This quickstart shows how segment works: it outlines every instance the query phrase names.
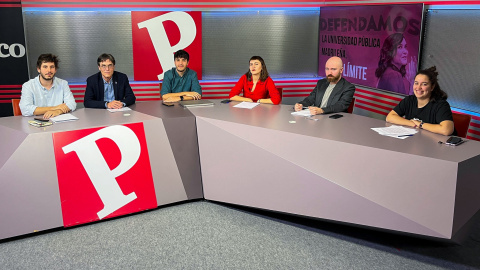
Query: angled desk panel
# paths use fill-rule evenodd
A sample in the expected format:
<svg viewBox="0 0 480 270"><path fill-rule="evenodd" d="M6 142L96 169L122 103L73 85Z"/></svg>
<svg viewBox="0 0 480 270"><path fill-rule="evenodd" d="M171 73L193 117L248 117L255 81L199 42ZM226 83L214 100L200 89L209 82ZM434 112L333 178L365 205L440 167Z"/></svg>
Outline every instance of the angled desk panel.
<svg viewBox="0 0 480 270"><path fill-rule="evenodd" d="M188 199L194 199L203 198L203 194L201 178L200 161L198 149L198 144L195 117L190 111L176 104L172 107L167 107L162 105L162 101L152 101L134 104L131 108L136 111L162 119L163 124L168 140L170 150L173 154L175 163L173 166L152 166L152 171L157 175L163 175L163 179L172 179L171 172L172 171L179 175L184 187ZM154 150L149 153L151 157L157 156L158 160L162 160L165 152L162 147L152 145L157 142L157 138L149 135L153 133L147 131L147 137L149 137L149 142ZM158 195L163 193L167 199L171 191L167 190L157 190L157 201L162 201L162 197ZM146 129L156 129L156 125L152 123L152 125L146 125Z"/></svg>
<svg viewBox="0 0 480 270"><path fill-rule="evenodd" d="M383 121L346 113L341 119L331 119L326 115L315 116L313 120L291 115L292 106L259 105L251 110L232 108L235 103L217 104L210 108L194 108L189 110L196 115L205 199L214 200L289 213L446 239L452 239L480 207L480 200L474 194L480 192L480 188L474 176L480 174L480 142L470 141L455 148L438 144L439 140L445 141L447 137L422 130L415 136L402 140L379 135L369 128L389 125Z"/></svg>
<svg viewBox="0 0 480 270"><path fill-rule="evenodd" d="M2 221L0 228L0 239L63 226L56 162L53 147L52 134L59 132L79 130L135 123L143 123L157 202L157 206L185 200L202 198L201 179L199 170L195 179L192 172L189 180L185 182L177 167L177 163L174 147L170 143L168 133L188 134L188 136L197 138L194 126L195 118L192 114L183 114L185 121L190 121L185 127L165 124L176 115L151 115L140 112L142 104L138 104L133 111L112 113L105 110L95 109L80 109L72 113L80 119L77 121L54 124L48 127L42 128L33 127L27 123L34 117L12 117L0 118L0 133L3 140L0 146L0 214ZM198 148L195 152L198 162Z"/></svg>

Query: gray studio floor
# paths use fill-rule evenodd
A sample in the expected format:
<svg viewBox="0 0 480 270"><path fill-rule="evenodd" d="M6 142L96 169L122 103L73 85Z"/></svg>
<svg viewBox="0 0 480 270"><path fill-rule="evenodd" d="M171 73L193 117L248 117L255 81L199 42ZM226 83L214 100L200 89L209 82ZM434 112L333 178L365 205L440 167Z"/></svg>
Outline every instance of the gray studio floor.
<svg viewBox="0 0 480 270"><path fill-rule="evenodd" d="M198 201L167 206L147 212L73 228L53 230L49 232L0 242L0 269L446 269L476 269L480 267L480 243L477 238L480 233L480 226L475 225L475 230L463 245L450 244L358 228L314 220L231 206L205 201Z"/></svg>

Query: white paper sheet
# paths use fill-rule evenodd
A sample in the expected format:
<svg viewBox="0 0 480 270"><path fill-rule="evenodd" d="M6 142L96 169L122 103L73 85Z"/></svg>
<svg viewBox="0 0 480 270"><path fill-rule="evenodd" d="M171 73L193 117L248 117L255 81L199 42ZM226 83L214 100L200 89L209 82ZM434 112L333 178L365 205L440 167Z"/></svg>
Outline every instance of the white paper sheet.
<svg viewBox="0 0 480 270"><path fill-rule="evenodd" d="M310 111L309 109L305 109L300 111L294 112L293 112L290 114L297 116L304 116L308 117L311 116Z"/></svg>
<svg viewBox="0 0 480 270"><path fill-rule="evenodd" d="M123 107L119 109L106 109L110 112L121 112L126 111L130 111L132 110L128 107Z"/></svg>
<svg viewBox="0 0 480 270"><path fill-rule="evenodd" d="M371 129L375 131L381 135L386 136L392 137L400 139L405 139L412 136L418 132L418 131L414 129L401 126L400 126L393 125L388 127L372 128Z"/></svg>
<svg viewBox="0 0 480 270"><path fill-rule="evenodd" d="M239 108L252 109L260 104L261 103L246 102L242 102L232 107Z"/></svg>
<svg viewBox="0 0 480 270"><path fill-rule="evenodd" d="M53 123L65 122L78 120L79 118L76 117L69 113L60 115L50 118L50 121L55 122Z"/></svg>

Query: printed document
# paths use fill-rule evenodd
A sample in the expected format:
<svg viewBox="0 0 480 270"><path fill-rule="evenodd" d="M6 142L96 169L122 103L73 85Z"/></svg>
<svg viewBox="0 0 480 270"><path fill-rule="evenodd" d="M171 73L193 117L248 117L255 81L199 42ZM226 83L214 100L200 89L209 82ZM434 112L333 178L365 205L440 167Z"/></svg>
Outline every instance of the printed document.
<svg viewBox="0 0 480 270"><path fill-rule="evenodd" d="M65 122L78 120L79 118L76 117L69 113L65 114L63 114L50 118L50 121L55 122L53 123Z"/></svg>
<svg viewBox="0 0 480 270"><path fill-rule="evenodd" d="M232 107L239 108L252 109L260 104L261 103L246 102L242 102Z"/></svg>
<svg viewBox="0 0 480 270"><path fill-rule="evenodd" d="M308 117L311 116L310 111L309 109L305 109L300 111L294 112L293 112L290 114L297 116L304 116Z"/></svg>
<svg viewBox="0 0 480 270"><path fill-rule="evenodd" d="M370 128L375 131L381 135L392 137L400 139L404 139L408 137L412 136L418 132L416 129L409 128L401 126L399 126L393 125L388 127L374 128Z"/></svg>

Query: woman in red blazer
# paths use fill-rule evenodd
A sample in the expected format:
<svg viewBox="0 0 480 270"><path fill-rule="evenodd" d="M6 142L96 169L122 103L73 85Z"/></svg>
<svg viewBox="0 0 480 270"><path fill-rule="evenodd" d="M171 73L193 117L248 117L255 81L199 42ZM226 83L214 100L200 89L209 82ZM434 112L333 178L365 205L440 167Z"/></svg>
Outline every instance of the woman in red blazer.
<svg viewBox="0 0 480 270"><path fill-rule="evenodd" d="M250 67L248 72L244 74L231 90L229 96L230 100L235 101L242 101L263 103L270 104L279 104L281 101L281 96L279 92L276 88L273 81L269 76L264 60L259 56L253 56L250 60ZM243 89L243 97L239 96Z"/></svg>

